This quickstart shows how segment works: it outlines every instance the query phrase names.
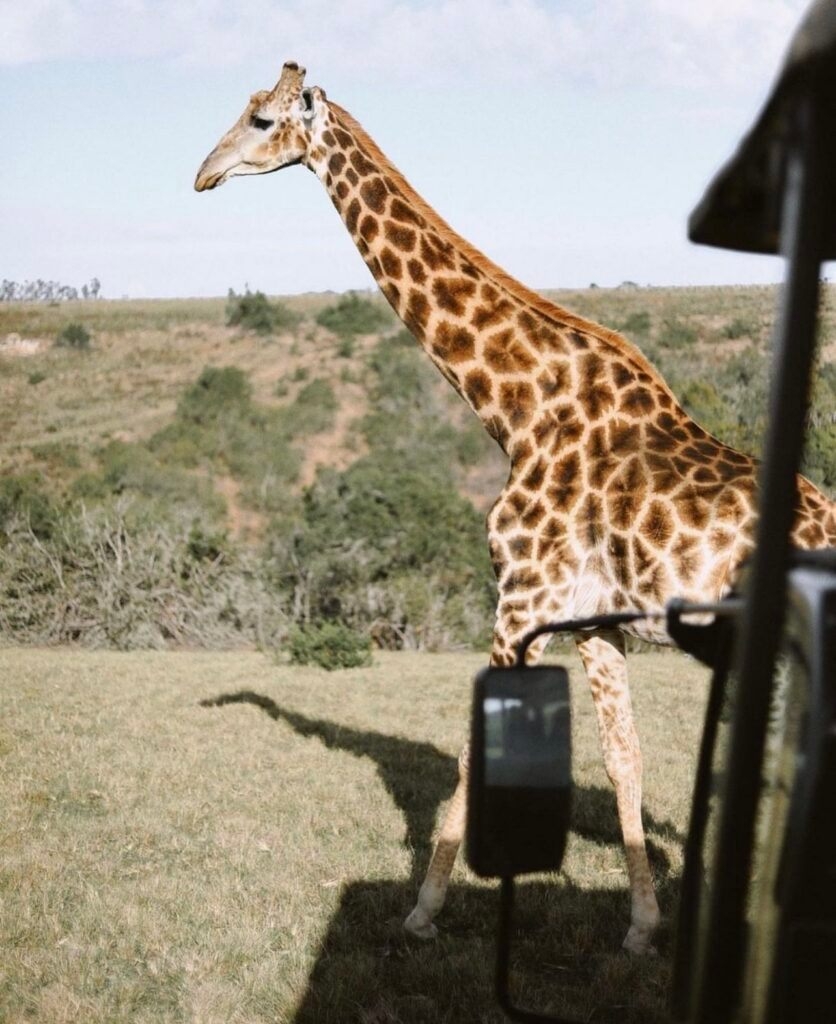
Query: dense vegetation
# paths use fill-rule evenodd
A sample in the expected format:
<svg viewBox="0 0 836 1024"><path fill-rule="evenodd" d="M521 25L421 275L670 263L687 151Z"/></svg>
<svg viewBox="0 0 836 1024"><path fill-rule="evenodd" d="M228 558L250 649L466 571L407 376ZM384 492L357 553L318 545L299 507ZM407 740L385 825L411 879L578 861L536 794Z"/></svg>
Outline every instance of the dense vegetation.
<svg viewBox="0 0 836 1024"><path fill-rule="evenodd" d="M247 288L243 295L237 295L233 289L229 290L226 311L226 323L230 326L239 326L263 335L269 335L284 330L291 330L297 326L300 318L296 313L280 302L272 302L260 291L252 292Z"/></svg>
<svg viewBox="0 0 836 1024"><path fill-rule="evenodd" d="M0 482L0 638L22 642L67 642L116 647L258 644L303 661L328 641L337 664L365 658L368 638L380 647L433 649L486 644L490 633L494 590L484 539L484 512L497 491L504 465L484 432L379 300L360 296L278 302L248 291L219 304L161 303L138 310L125 303L77 303L72 309L6 305L0 329L48 339L43 352L26 360L3 359L0 427L5 431ZM596 291L557 296L561 303L622 330L657 364L690 413L717 436L744 450L759 452L766 418L769 332L775 298L772 290ZM827 491L836 488L836 371L829 291L826 295L822 348L809 420L806 473ZM79 426L92 408L105 410L102 391L119 404L108 425Z"/></svg>

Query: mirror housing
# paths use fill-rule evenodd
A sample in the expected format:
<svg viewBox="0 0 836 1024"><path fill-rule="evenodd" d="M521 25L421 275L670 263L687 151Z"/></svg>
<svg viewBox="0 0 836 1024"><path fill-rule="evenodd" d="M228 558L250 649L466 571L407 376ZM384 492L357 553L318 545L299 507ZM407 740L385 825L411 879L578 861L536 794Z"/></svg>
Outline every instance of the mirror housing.
<svg viewBox="0 0 836 1024"><path fill-rule="evenodd" d="M558 870L561 866L569 828L571 801L571 732L568 673L560 666L486 668L475 678L472 713L466 852L469 865L479 876L507 878L527 873Z"/></svg>

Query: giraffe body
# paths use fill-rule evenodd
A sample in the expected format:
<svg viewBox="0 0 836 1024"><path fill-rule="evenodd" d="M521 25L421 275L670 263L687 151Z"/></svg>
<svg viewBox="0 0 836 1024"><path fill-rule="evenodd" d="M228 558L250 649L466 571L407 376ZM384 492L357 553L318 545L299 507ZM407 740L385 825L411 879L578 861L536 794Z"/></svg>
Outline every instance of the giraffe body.
<svg viewBox="0 0 836 1024"><path fill-rule="evenodd" d="M254 94L241 117L202 164L194 186L201 192L235 175L264 173L298 162L310 168L322 182L370 270L396 313L509 458L509 479L488 516L488 540L500 594L490 661L507 665L522 635L542 623L625 609L660 609L674 596L701 602L720 598L752 545L756 513L757 462L714 439L686 414L656 370L635 347L618 334L551 303L513 279L452 230L411 187L358 123L319 89L303 89L304 70L289 61L275 89ZM631 923L624 946L636 952L647 951L659 919L641 824L641 756L630 703L622 632L602 631L576 637L592 692L607 771L615 788L632 894ZM460 779L416 905L405 926L418 936L432 936L464 829L467 749L460 758ZM804 548L836 545L836 505L800 477L793 541ZM660 623L653 622L626 629L658 644L670 642ZM546 637L529 649L533 661L542 653Z"/></svg>

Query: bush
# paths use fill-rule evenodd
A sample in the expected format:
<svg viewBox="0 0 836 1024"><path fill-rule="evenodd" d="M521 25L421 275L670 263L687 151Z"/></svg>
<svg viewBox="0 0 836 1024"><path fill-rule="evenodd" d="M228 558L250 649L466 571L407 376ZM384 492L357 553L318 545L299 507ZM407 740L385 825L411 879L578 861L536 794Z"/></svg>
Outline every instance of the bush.
<svg viewBox="0 0 836 1024"><path fill-rule="evenodd" d="M646 311L638 311L630 314L618 327L619 331L628 336L637 335L646 335L650 332L651 320L650 314Z"/></svg>
<svg viewBox="0 0 836 1024"><path fill-rule="evenodd" d="M219 518L223 511L223 499L214 493L209 480L187 472L178 466L164 464L144 444L112 441L98 452L99 466L98 471L85 473L77 477L70 490L71 495L86 502L97 502L108 506L121 496L131 496L131 518L142 516L156 520L169 518L170 509Z"/></svg>
<svg viewBox="0 0 836 1024"><path fill-rule="evenodd" d="M295 664L315 664L327 670L331 670L365 666L371 664L371 642L370 638L338 622L324 622L304 627L295 627L290 632L287 643L291 662Z"/></svg>
<svg viewBox="0 0 836 1024"><path fill-rule="evenodd" d="M243 295L238 295L230 288L226 308L227 326L239 326L246 330L250 330L263 335L269 335L275 332L294 330L300 321L301 317L281 302L270 302L261 291L251 292L247 289Z"/></svg>
<svg viewBox="0 0 836 1024"><path fill-rule="evenodd" d="M213 537L200 528L181 522L135 525L124 504L107 511L66 510L56 519L50 537L40 540L29 525L19 519L11 525L0 560L0 643L71 644L124 650L176 646L223 648L258 645L273 648L285 637L289 623L256 553L233 547L220 534Z"/></svg>
<svg viewBox="0 0 836 1024"><path fill-rule="evenodd" d="M91 335L83 325L75 322L73 322L64 327L57 335L55 343L56 347L60 347L69 348L78 351L89 350L91 341Z"/></svg>
<svg viewBox="0 0 836 1024"><path fill-rule="evenodd" d="M200 425L204 425L215 421L229 412L240 413L246 411L251 402L252 388L244 372L235 366L219 367L206 366L195 383L185 390L178 403L177 410L178 418Z"/></svg>
<svg viewBox="0 0 836 1024"><path fill-rule="evenodd" d="M37 539L44 539L50 536L55 525L56 511L44 491L38 475L30 473L16 476L11 475L0 478L0 542L7 538L8 532L17 520L24 521Z"/></svg>
<svg viewBox="0 0 836 1024"><path fill-rule="evenodd" d="M317 323L343 338L350 337L359 334L369 334L377 332L391 323L391 314L381 305L362 297L351 291L339 299L337 303L322 310L316 317Z"/></svg>
<svg viewBox="0 0 836 1024"><path fill-rule="evenodd" d="M744 337L756 338L758 334L758 329L757 325L750 321L737 317L723 326L722 332L724 337L732 340Z"/></svg>
<svg viewBox="0 0 836 1024"><path fill-rule="evenodd" d="M332 427L338 407L338 403L332 386L326 379L316 378L302 388L296 398L287 408L286 417L289 435L296 437L320 433Z"/></svg>
<svg viewBox="0 0 836 1024"><path fill-rule="evenodd" d="M285 593L295 621L337 621L371 636L380 647L423 649L480 644L489 636L496 593L485 541L484 520L471 503L457 493L444 464L410 469L400 453L379 451L361 458L343 472L323 471L304 497L300 518L291 526L275 520L269 559L277 585Z"/></svg>
<svg viewBox="0 0 836 1024"><path fill-rule="evenodd" d="M673 349L678 349L688 347L694 344L697 339L697 331L693 326L677 318L671 318L664 321L659 341L661 345Z"/></svg>
<svg viewBox="0 0 836 1024"><path fill-rule="evenodd" d="M236 367L205 367L197 382L186 389L178 403L175 419L151 438L148 444L160 462L193 468L207 463L216 472L233 474L243 485L245 500L253 507L269 511L285 510L294 499L288 485L298 474L301 456L291 443L295 435L307 429L319 428L330 414L321 406L328 402L321 385L316 388L321 407L298 410L295 405L283 408L264 406L252 401L252 388L246 375Z"/></svg>

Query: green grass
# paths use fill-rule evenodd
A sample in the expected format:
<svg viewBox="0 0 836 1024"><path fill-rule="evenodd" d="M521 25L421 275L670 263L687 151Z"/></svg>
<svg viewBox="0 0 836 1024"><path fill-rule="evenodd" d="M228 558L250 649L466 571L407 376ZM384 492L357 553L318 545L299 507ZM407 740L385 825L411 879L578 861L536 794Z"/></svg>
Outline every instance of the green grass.
<svg viewBox="0 0 836 1024"><path fill-rule="evenodd" d="M496 891L458 864L435 944L408 941L400 929L429 858L429 835L453 786L456 753L464 737L471 677L484 660L480 655L376 654L373 667L334 673L275 664L257 653L117 653L0 649L0 979L0 1020L13 1024L156 1022L342 1024L401 1024L503 1020L491 997ZM663 933L658 958L635 960L618 951L628 922L629 898L611 791L602 767L590 698L574 658L574 832L560 878L538 878L521 886L514 985L522 1002L592 1021L664 1021L671 939ZM646 821L663 914L674 910L706 684L704 671L676 654L637 655L631 658L635 706L644 748Z"/></svg>

